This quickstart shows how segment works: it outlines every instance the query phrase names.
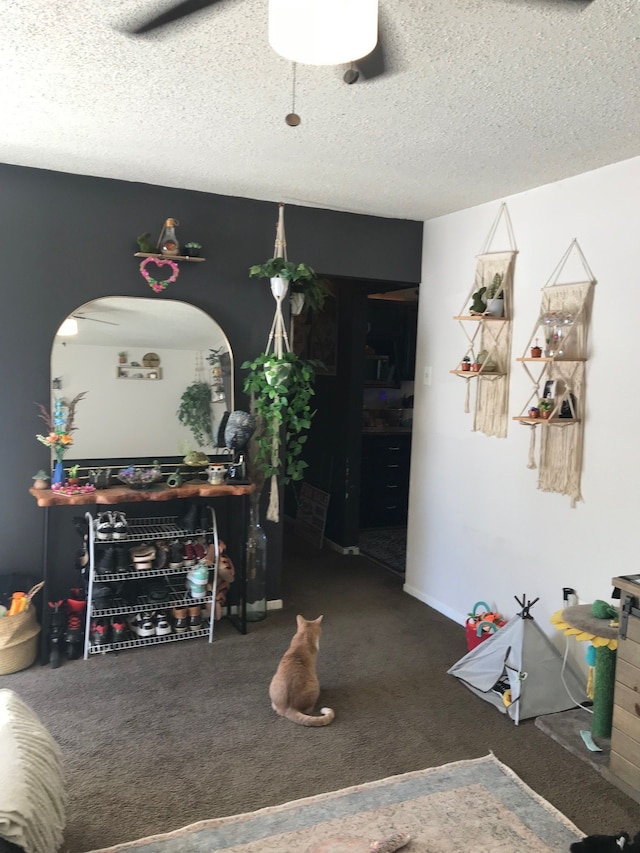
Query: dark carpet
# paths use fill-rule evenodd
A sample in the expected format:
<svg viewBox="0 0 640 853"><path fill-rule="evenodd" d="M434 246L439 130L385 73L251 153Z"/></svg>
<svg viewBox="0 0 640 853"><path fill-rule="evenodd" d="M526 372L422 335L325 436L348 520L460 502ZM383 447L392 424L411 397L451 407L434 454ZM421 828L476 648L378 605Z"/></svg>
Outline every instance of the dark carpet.
<svg viewBox="0 0 640 853"><path fill-rule="evenodd" d="M361 553L369 557L397 574L404 575L406 568L406 527L400 528L379 528L360 531L358 545Z"/></svg>
<svg viewBox="0 0 640 853"><path fill-rule="evenodd" d="M64 663L58 670L38 666L0 679L1 686L14 689L38 714L63 749L70 799L65 850L76 853L179 828L193 822L256 809L452 761L483 756L490 751L586 833L615 833L622 827L635 834L640 828L640 806L527 720L518 727L445 672L466 651L465 630L402 591L402 580L363 556L342 556L326 548L321 552L287 533L285 537L284 610L272 612L243 637L226 620L218 624L212 647L200 639ZM268 683L294 631L296 613L311 617L324 613L324 630L318 668L322 688L321 703L336 709L335 723L323 728L301 728L273 714L268 699Z"/></svg>

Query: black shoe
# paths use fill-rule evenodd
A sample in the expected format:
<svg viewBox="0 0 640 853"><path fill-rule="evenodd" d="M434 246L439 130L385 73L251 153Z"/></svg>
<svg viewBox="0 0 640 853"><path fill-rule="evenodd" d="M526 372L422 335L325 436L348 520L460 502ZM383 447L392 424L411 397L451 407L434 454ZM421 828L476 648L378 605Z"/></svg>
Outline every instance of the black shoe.
<svg viewBox="0 0 640 853"><path fill-rule="evenodd" d="M167 542L163 540L159 540L155 542L156 556L154 563L154 569L161 570L168 566L169 560L169 546Z"/></svg>
<svg viewBox="0 0 640 853"><path fill-rule="evenodd" d="M184 552L182 543L176 540L170 544L169 557L169 568L180 568L183 566Z"/></svg>
<svg viewBox="0 0 640 853"><path fill-rule="evenodd" d="M51 668L58 668L61 660L61 647L64 637L66 622L66 615L64 611L64 601L49 602L49 607L51 611L50 620L49 643L49 664Z"/></svg>
<svg viewBox="0 0 640 853"><path fill-rule="evenodd" d="M99 645L103 645L109 642L109 626L107 622L104 618L98 618L91 621L90 632L90 636L91 644L95 646Z"/></svg>
<svg viewBox="0 0 640 853"><path fill-rule="evenodd" d="M210 510L208 506L202 506L200 514L199 529L204 533L210 532L212 527L211 514Z"/></svg>
<svg viewBox="0 0 640 853"><path fill-rule="evenodd" d="M108 583L94 582L92 590L92 596L95 603L99 608L104 608L112 606L114 597L114 590Z"/></svg>
<svg viewBox="0 0 640 853"><path fill-rule="evenodd" d="M127 573L131 571L131 565L129 555L129 549L126 547L116 547L115 566L115 571L118 573Z"/></svg>
<svg viewBox="0 0 640 853"><path fill-rule="evenodd" d="M169 597L169 590L166 584L163 580L155 580L148 583L144 586L146 594L151 601L158 602L166 601Z"/></svg>
<svg viewBox="0 0 640 853"><path fill-rule="evenodd" d="M177 518L176 522L179 527L186 532L195 534L198 521L198 506L194 503L189 506L189 507L183 516Z"/></svg>
<svg viewBox="0 0 640 853"><path fill-rule="evenodd" d="M117 550L114 545L105 548L95 566L95 571L97 575L106 575L115 573L116 569L116 552Z"/></svg>
<svg viewBox="0 0 640 853"><path fill-rule="evenodd" d="M81 657L84 634L84 626L82 618L79 614L72 613L68 617L67 625L65 635L66 651L67 657L70 661Z"/></svg>

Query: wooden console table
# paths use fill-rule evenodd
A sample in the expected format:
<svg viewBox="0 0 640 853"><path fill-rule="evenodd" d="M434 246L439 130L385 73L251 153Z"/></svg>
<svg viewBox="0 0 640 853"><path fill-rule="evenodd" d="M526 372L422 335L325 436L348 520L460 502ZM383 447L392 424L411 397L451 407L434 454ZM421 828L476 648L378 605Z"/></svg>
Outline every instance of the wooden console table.
<svg viewBox="0 0 640 853"><path fill-rule="evenodd" d="M45 508L43 528L43 593L42 624L40 650L41 663L45 664L48 660L49 613L47 592L49 580L49 508L59 506L113 506L126 503L153 503L184 499L234 497L240 498L241 514L241 529L246 534L249 516L248 507L248 496L256 490L254 484L212 485L207 482L191 481L176 487L159 485L146 489L133 489L126 486L116 486L75 495L65 495L50 489L29 489L39 506ZM242 585L242 601L239 615L227 612L227 616L241 633L246 633L246 559L245 548L241 547L240 578Z"/></svg>

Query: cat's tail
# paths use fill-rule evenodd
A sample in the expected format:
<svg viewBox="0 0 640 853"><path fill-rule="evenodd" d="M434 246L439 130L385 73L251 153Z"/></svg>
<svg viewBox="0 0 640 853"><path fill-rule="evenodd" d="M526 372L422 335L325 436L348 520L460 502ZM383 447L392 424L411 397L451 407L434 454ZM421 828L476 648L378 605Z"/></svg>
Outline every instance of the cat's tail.
<svg viewBox="0 0 640 853"><path fill-rule="evenodd" d="M329 725L335 719L335 714L332 708L324 707L320 709L320 716L317 716L305 714L295 709L290 708L285 712L284 716L291 721L298 724L311 727L316 727Z"/></svg>

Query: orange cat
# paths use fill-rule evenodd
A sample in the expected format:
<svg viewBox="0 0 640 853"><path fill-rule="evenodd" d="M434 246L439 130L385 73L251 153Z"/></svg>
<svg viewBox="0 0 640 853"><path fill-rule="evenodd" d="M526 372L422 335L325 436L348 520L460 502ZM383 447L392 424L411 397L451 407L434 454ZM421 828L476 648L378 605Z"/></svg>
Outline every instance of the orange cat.
<svg viewBox="0 0 640 853"><path fill-rule="evenodd" d="M335 715L331 708L321 708L320 716L313 716L312 712L319 696L320 688L316 672L316 665L321 629L322 615L314 620L307 620L298 614L297 618L297 630L272 679L269 690L272 707L278 714L298 724L308 726L325 726L332 722Z"/></svg>

